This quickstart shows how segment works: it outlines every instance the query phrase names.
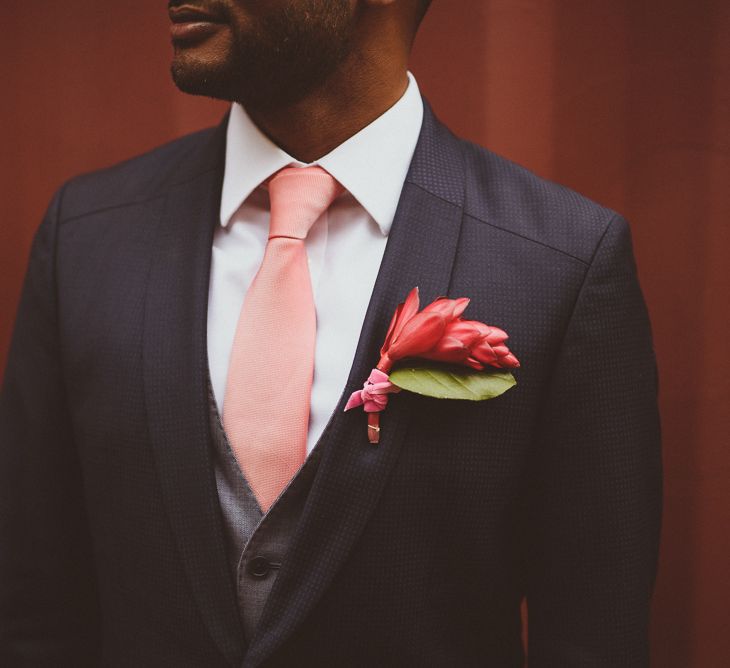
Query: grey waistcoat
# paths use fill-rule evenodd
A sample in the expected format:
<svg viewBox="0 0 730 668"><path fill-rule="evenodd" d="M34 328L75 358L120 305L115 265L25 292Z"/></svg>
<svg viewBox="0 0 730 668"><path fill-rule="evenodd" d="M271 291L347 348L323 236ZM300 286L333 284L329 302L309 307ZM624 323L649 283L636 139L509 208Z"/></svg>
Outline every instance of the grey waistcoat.
<svg viewBox="0 0 730 668"><path fill-rule="evenodd" d="M238 607L245 635L250 641L272 587L298 521L319 461L320 449L316 446L297 473L267 512L263 514L234 456L224 430L211 387L209 382L210 419L213 447L213 463L217 489L227 541L228 560L236 585Z"/></svg>

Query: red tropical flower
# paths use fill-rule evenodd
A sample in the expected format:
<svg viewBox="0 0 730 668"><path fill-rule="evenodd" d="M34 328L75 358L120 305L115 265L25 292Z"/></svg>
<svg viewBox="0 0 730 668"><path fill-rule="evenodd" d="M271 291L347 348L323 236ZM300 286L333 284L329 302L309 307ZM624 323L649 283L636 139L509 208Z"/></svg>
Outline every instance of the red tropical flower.
<svg viewBox="0 0 730 668"><path fill-rule="evenodd" d="M450 299L445 297L438 298L418 313L419 301L418 288L414 288L403 303L398 306L391 321L381 352L381 359L376 368L388 373L394 362L407 357L417 357L466 365L481 371L486 363L499 368L519 367L519 362L504 343L508 337L504 331L478 321L464 320L460 317L469 303L469 298Z"/></svg>
<svg viewBox="0 0 730 668"><path fill-rule="evenodd" d="M441 296L419 312L419 295L417 286L411 290L405 301L396 308L380 351L381 357L361 390L354 391L346 405L345 411L361 405L368 414L368 437L371 443L378 443L380 429L379 414L387 406L389 394L400 391L389 379L388 375L395 361L410 357L417 357L463 365L481 371L488 365L500 368L513 368L519 366L519 362L506 345L507 334L502 330L478 321L465 320L460 317L470 302L468 298L451 299Z"/></svg>
<svg viewBox="0 0 730 668"><path fill-rule="evenodd" d="M509 336L502 330L478 321L464 320L459 319L448 323L445 328L442 336L433 348L419 355L425 358L440 361L462 364L478 370L483 370L485 364L500 368L514 368L519 367L519 361L504 343Z"/></svg>

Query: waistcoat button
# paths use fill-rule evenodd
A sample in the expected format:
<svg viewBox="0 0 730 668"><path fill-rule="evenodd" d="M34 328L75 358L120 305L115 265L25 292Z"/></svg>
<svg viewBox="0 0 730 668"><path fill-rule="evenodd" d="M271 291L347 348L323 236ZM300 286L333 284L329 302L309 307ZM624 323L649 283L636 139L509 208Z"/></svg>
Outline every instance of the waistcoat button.
<svg viewBox="0 0 730 668"><path fill-rule="evenodd" d="M263 578L267 576L272 567L272 565L266 557L258 555L252 558L247 565L247 570L250 575L257 578Z"/></svg>

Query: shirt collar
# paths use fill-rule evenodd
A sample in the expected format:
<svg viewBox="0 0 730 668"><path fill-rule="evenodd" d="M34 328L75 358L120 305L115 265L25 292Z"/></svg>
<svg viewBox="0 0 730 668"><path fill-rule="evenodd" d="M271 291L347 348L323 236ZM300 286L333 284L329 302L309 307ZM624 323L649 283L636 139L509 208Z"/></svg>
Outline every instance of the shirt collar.
<svg viewBox="0 0 730 668"><path fill-rule="evenodd" d="M291 156L262 133L239 104L232 104L227 130L225 163L220 212L220 225L227 226L240 206L260 184L278 170L289 165L303 166L320 165L339 181L373 218L385 236L389 233L404 181L415 149L423 118L423 104L415 77L409 71L407 90L396 103L368 125L324 156L311 163L302 163Z"/></svg>

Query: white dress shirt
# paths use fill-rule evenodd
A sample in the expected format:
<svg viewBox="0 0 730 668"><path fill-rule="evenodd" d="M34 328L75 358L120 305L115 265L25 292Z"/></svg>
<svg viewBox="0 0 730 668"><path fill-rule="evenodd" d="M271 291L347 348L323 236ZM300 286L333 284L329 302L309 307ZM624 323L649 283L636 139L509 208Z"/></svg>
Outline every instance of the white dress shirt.
<svg viewBox="0 0 730 668"><path fill-rule="evenodd" d="M315 357L307 447L308 454L313 449L336 406L348 378L362 326L402 188L419 135L423 114L422 100L414 77L409 71L407 91L391 108L329 153L311 164L323 167L347 189L313 225L305 241L317 317ZM208 360L215 401L222 415L229 359L240 310L247 290L260 265L269 233L269 198L261 183L285 165L304 166L261 133L240 104L232 105L226 139L226 154L219 224L214 234L207 325Z"/></svg>

